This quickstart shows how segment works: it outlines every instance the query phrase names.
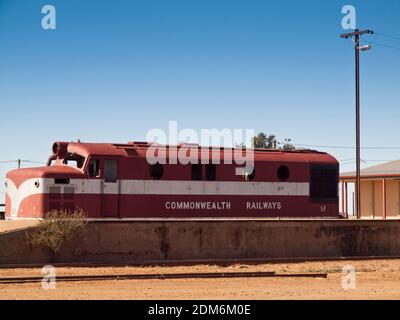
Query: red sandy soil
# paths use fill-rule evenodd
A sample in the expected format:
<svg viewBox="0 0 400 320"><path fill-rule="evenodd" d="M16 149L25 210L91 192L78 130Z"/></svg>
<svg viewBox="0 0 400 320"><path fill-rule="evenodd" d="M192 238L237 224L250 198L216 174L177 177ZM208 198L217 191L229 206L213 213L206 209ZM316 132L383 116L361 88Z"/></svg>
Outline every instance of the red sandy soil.
<svg viewBox="0 0 400 320"><path fill-rule="evenodd" d="M279 274L304 273L328 273L328 278L286 278L280 277L250 278L190 279L139 280L120 280L68 282L57 281L55 290L46 290L41 287L41 283L13 284L0 284L1 299L168 299L319 299L400 299L400 259L386 259L384 260L365 260L351 261L345 260L284 263L267 263L251 265L241 264L236 264L228 266L206 265L183 266L101 267L56 267L56 276L69 275L134 274L154 274L204 272L239 272L274 271ZM0 277L35 276L42 276L40 268L15 268L11 269L0 269ZM353 265L356 269L356 289L345 290L342 287L342 268L347 265Z"/></svg>
<svg viewBox="0 0 400 320"><path fill-rule="evenodd" d="M40 222L36 220L26 220L28 221L23 220L17 221L19 220L0 220L0 233L4 232L13 231L20 229L23 229L35 226Z"/></svg>
<svg viewBox="0 0 400 320"><path fill-rule="evenodd" d="M0 233L10 231L19 230L17 229L22 229L34 226L38 224L39 222L40 221L30 220L26 220L28 221L23 220L19 221L5 220L0 220Z"/></svg>

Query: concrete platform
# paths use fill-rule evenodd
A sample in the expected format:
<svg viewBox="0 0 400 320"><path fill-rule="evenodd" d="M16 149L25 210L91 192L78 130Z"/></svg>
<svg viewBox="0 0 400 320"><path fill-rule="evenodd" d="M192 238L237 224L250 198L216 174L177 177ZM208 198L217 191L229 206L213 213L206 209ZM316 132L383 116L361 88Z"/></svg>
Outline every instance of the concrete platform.
<svg viewBox="0 0 400 320"><path fill-rule="evenodd" d="M180 221L92 221L87 224L84 231L63 245L59 254L55 255L43 248L31 248L26 240L26 230L15 230L0 234L0 264L92 263L112 263L119 264L152 261L164 262L186 260L199 260L218 261L226 259L294 259L303 258L307 259L357 257L389 257L400 256L400 221L337 220L216 220L196 221L192 220Z"/></svg>

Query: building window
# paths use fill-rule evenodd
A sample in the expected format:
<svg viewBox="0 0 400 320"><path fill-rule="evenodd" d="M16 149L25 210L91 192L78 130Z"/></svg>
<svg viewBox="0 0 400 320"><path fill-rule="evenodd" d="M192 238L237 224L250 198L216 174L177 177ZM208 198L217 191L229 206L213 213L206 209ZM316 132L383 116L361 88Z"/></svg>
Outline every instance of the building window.
<svg viewBox="0 0 400 320"><path fill-rule="evenodd" d="M310 197L312 200L323 201L336 201L338 197L338 178L339 180L338 172L338 168L335 166L315 165L310 167Z"/></svg>
<svg viewBox="0 0 400 320"><path fill-rule="evenodd" d="M202 165L200 164L192 164L191 169L191 174L192 180L202 180Z"/></svg>
<svg viewBox="0 0 400 320"><path fill-rule="evenodd" d="M278 168L277 172L277 176L280 181L284 181L288 180L289 176L289 168L287 166L283 165L282 165Z"/></svg>
<svg viewBox="0 0 400 320"><path fill-rule="evenodd" d="M149 169L149 173L152 178L156 180L161 179L161 178L163 175L164 170L162 165L158 163L157 163L153 165L150 165Z"/></svg>
<svg viewBox="0 0 400 320"><path fill-rule="evenodd" d="M208 181L212 181L216 180L216 165L214 164L206 164L206 180Z"/></svg>
<svg viewBox="0 0 400 320"><path fill-rule="evenodd" d="M106 159L104 163L104 178L106 183L113 183L117 182L118 177L117 162L116 160L112 160Z"/></svg>

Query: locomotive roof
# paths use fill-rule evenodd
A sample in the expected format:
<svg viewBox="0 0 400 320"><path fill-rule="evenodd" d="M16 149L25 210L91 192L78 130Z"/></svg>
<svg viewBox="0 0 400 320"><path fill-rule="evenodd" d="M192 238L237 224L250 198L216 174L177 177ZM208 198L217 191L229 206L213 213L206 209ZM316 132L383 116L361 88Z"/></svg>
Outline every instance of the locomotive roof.
<svg viewBox="0 0 400 320"><path fill-rule="evenodd" d="M104 143L91 143L73 142L68 144L68 152L73 153L77 153L83 156L96 155L101 156L142 157L146 156L146 152L151 145L146 142L130 142L126 144ZM270 159L270 156L287 155L285 156L291 155L289 160L298 161L307 161L307 158L311 157L315 160L316 157L322 160L326 160L327 157L334 158L327 154L328 153L309 149L284 150L282 149L257 149L246 149L249 150L253 150L258 159ZM205 152L213 150L228 151L241 150L237 148L211 147L202 147L196 144L181 144L179 145L159 145L159 148L175 148L179 149L183 147L198 148Z"/></svg>

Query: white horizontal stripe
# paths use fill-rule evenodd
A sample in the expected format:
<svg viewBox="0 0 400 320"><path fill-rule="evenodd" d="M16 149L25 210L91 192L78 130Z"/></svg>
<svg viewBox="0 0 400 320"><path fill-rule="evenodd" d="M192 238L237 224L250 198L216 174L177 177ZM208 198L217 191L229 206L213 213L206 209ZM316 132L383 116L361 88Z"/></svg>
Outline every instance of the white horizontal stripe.
<svg viewBox="0 0 400 320"><path fill-rule="evenodd" d="M160 181L148 180L121 180L121 194L137 194L186 195L272 195L270 196L278 195L291 196L289 195L305 196L309 196L309 183L305 182L244 182L222 181L168 181L164 180Z"/></svg>
<svg viewBox="0 0 400 320"><path fill-rule="evenodd" d="M166 180L120 180L115 183L104 183L103 192L107 194L118 194L119 188L121 194L162 194L199 195L290 195L309 196L309 182L257 182L215 181L188 181ZM65 187L75 187L75 193L80 194L100 194L102 191L102 180L98 179L71 179L69 184L54 184L54 179L45 178L47 179L30 179L26 181L19 187L17 191L13 183L9 179L9 185L13 195L22 191L25 195L41 193L49 193L49 187L56 186L61 187L61 191ZM34 186L35 180L40 183L39 188Z"/></svg>
<svg viewBox="0 0 400 320"><path fill-rule="evenodd" d="M155 195L171 195L175 194L182 195L288 195L309 196L309 182L262 182L208 181L189 181L167 180L120 180L115 183L105 183L102 192L102 180L98 179L71 179L70 185L56 185L59 186L75 186L75 194L99 194L103 192L105 194L113 194L138 195L142 194ZM46 187L54 185L54 179L45 179L50 181L46 182ZM44 192L48 193L48 190Z"/></svg>
<svg viewBox="0 0 400 320"><path fill-rule="evenodd" d="M27 197L36 194L48 194L50 187L56 186L61 188L61 193L64 193L64 187L74 187L76 194L103 194L148 195L255 195L278 196L309 196L309 183L305 182L254 182L214 181L195 181L139 180L120 180L115 183L105 183L99 179L71 179L70 184L55 184L54 179L46 178L40 178L38 179L29 179L23 182L17 189L14 183L9 179L6 180L8 185L6 192L11 201L12 211L12 217L16 217L19 212L20 203Z"/></svg>

